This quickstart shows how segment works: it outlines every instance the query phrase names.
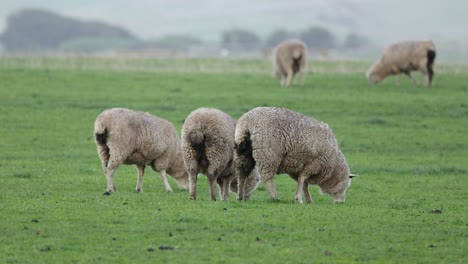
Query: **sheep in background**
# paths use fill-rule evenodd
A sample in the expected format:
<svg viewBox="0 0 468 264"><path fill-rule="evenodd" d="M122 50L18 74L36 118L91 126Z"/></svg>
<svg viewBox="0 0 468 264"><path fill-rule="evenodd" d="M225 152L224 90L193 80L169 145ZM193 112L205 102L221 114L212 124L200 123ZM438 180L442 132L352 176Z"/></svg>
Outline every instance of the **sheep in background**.
<svg viewBox="0 0 468 264"><path fill-rule="evenodd" d="M312 202L308 189L308 184L317 184L322 192L330 194L335 202L344 202L346 190L350 186L353 175L350 174L349 168L344 156L339 148L335 137L330 127L324 123L299 113L282 108L268 107L258 107L242 115L238 121L235 132L236 153L235 158L237 169L239 173L239 181L238 200L244 199L243 185L246 177L256 165L257 166L270 198L277 199L277 191L273 179L276 174L286 173L298 183L295 199L302 204L302 191L308 204Z"/></svg>
<svg viewBox="0 0 468 264"><path fill-rule="evenodd" d="M232 181L237 178L233 161L234 143L235 120L227 114L217 109L209 108L199 108L190 113L184 122L181 135L184 161L186 165L189 175L189 187L191 199L196 199L196 194L197 174L200 172L207 176L209 185L211 199L216 201L216 184L218 183L221 189L220 194L222 200L227 200L229 197L229 187ZM258 173L254 168L247 178L247 195L256 189L259 181Z"/></svg>
<svg viewBox="0 0 468 264"><path fill-rule="evenodd" d="M171 187L168 182L166 173L175 178L179 187L185 189L188 187L188 175L183 161L181 145L175 127L168 121L143 112L122 108L114 108L103 111L97 118L94 127L94 135L98 153L101 160L103 169L107 179L107 191L105 195L115 192L115 188L113 176L115 171L120 164L133 164L137 167L138 179L135 189L137 193L142 191L142 182L145 166L150 165L154 171L159 172L163 180L166 191L172 191Z"/></svg>
<svg viewBox="0 0 468 264"><path fill-rule="evenodd" d="M382 56L368 71L366 75L370 82L377 84L390 75L398 74L397 85L399 85L400 75L402 73L406 75L417 85L417 81L411 76L411 71L419 71L425 75L425 85L430 87L434 74L433 67L436 56L436 49L434 43L431 41L409 41L393 44L386 48Z"/></svg>
<svg viewBox="0 0 468 264"><path fill-rule="evenodd" d="M304 82L305 74L307 67L307 47L302 41L298 40L289 40L281 43L275 48L274 52L274 56L273 63L274 69L273 73L277 78L281 80L281 85L290 85L295 75L299 73L301 75L300 84L302 85Z"/></svg>

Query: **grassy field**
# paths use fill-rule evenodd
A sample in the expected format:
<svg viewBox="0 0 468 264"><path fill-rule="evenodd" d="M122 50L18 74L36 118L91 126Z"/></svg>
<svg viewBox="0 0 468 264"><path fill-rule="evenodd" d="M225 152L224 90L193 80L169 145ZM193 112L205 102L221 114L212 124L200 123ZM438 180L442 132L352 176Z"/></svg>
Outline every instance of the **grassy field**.
<svg viewBox="0 0 468 264"><path fill-rule="evenodd" d="M468 169L468 69L438 65L434 86L430 88L415 87L404 77L399 88L392 77L379 86L370 86L363 76L367 63L322 62L309 74L303 87L282 88L269 75L269 63L259 61L184 61L187 70L180 71L177 62L150 60L124 62L118 59L93 60L89 59L0 58L0 263L351 263L467 263ZM200 176L198 200L190 202L187 190L165 193L160 176L148 169L144 182L144 193L135 194L136 172L134 166L121 166L116 174L117 193L103 197L106 185L93 140L93 124L97 115L108 107L124 107L146 111L169 120L180 130L184 119L192 110L203 106L219 108L237 118L255 106L280 106L304 113L329 124L334 131L353 173L359 174L349 189L346 204L334 205L330 196L319 195L316 186L311 187L313 205L298 205L293 200L296 183L284 174L276 177L280 201L271 203L262 184L248 202L237 202L233 193L227 202L209 201L206 177Z"/></svg>

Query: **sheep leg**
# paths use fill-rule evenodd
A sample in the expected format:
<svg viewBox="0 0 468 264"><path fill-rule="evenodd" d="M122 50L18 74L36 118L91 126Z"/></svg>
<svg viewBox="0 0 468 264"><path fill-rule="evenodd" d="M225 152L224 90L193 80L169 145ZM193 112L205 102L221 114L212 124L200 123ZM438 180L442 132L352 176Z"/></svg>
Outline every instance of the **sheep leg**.
<svg viewBox="0 0 468 264"><path fill-rule="evenodd" d="M428 87L430 86L432 81L432 77L431 73L426 73L424 76L424 84L427 88Z"/></svg>
<svg viewBox="0 0 468 264"><path fill-rule="evenodd" d="M295 199L298 203L302 204L303 202L302 197L302 193L305 185L304 184L305 180L309 177L306 175L300 175L298 179L298 185L297 190L295 195Z"/></svg>
<svg viewBox="0 0 468 264"><path fill-rule="evenodd" d="M167 177L167 175L166 170L161 170L160 174L164 184L166 192L171 192L173 191L170 185L169 184Z"/></svg>
<svg viewBox="0 0 468 264"><path fill-rule="evenodd" d="M245 198L245 185L246 177L239 177L238 180L238 188L237 199L240 200L244 200Z"/></svg>
<svg viewBox="0 0 468 264"><path fill-rule="evenodd" d="M110 158L109 149L106 145L97 145L97 149L99 157L101 161L102 168L104 173L106 174L108 163Z"/></svg>
<svg viewBox="0 0 468 264"><path fill-rule="evenodd" d="M293 70L291 69L289 69L287 73L286 86L289 86L290 85L293 78Z"/></svg>
<svg viewBox="0 0 468 264"><path fill-rule="evenodd" d="M304 182L303 190L306 202L308 204L312 203L312 200L309 192L308 185L307 181Z"/></svg>
<svg viewBox="0 0 468 264"><path fill-rule="evenodd" d="M138 193L142 192L143 177L144 175L145 166L143 165L136 165L137 170L138 174L137 184L135 190Z"/></svg>
<svg viewBox="0 0 468 264"><path fill-rule="evenodd" d="M191 201L196 199L196 195L197 191L196 192L197 184L197 173L191 172L189 170L189 192Z"/></svg>
<svg viewBox="0 0 468 264"><path fill-rule="evenodd" d="M429 87L431 83L432 76L430 76L430 73L425 69L420 71L423 73L424 77L424 85L427 87Z"/></svg>
<svg viewBox="0 0 468 264"><path fill-rule="evenodd" d="M115 171L122 162L119 161L121 160L116 160L111 158L109 161L107 166L105 176L106 174L107 184L107 193L104 194L108 194L112 192L115 192L114 175L114 173Z"/></svg>
<svg viewBox="0 0 468 264"><path fill-rule="evenodd" d="M224 195L223 200L225 201L229 200L230 188L230 181L225 180L224 183Z"/></svg>
<svg viewBox="0 0 468 264"><path fill-rule="evenodd" d="M210 190L210 196L212 201L216 201L217 191L217 185L216 178L214 177L208 177L208 182Z"/></svg>
<svg viewBox="0 0 468 264"><path fill-rule="evenodd" d="M117 167L108 168L110 167L108 167L106 171L107 187L107 193L104 194L108 194L112 192L115 192L115 187L113 175Z"/></svg>
<svg viewBox="0 0 468 264"><path fill-rule="evenodd" d="M229 191L230 181L227 179L222 179L218 178L218 183L220 187L220 196L222 201L230 200L229 199Z"/></svg>
<svg viewBox="0 0 468 264"><path fill-rule="evenodd" d="M300 77L298 75L298 84L302 86L303 84L304 86L305 74L305 69L301 68L300 73L299 71Z"/></svg>
<svg viewBox="0 0 468 264"><path fill-rule="evenodd" d="M419 70L424 76L424 85L427 87L431 86L430 85L430 81L429 74L428 70L426 66L427 64L427 60L423 60L419 65Z"/></svg>
<svg viewBox="0 0 468 264"><path fill-rule="evenodd" d="M396 79L396 86L400 86L400 82L401 74L397 74Z"/></svg>
<svg viewBox="0 0 468 264"><path fill-rule="evenodd" d="M277 190L273 180L273 176L270 176L272 177L268 177L265 181L264 179L264 184L267 191L271 200L277 200Z"/></svg>
<svg viewBox="0 0 468 264"><path fill-rule="evenodd" d="M285 86L286 84L286 78L287 77L283 76L281 78L281 86Z"/></svg>
<svg viewBox="0 0 468 264"><path fill-rule="evenodd" d="M416 79L414 78L413 77L411 73L412 72L405 72L405 73L412 81L415 86L418 86L418 83Z"/></svg>

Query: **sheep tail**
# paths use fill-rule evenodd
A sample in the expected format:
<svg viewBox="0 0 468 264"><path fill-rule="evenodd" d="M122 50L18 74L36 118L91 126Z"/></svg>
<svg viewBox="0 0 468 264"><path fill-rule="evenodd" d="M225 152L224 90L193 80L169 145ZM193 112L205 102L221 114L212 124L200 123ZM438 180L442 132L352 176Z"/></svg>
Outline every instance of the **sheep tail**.
<svg viewBox="0 0 468 264"><path fill-rule="evenodd" d="M293 62L292 67L293 73L296 73L300 71L301 66L300 66L302 58L303 58L303 54L301 50L297 49L296 48L293 52Z"/></svg>
<svg viewBox="0 0 468 264"><path fill-rule="evenodd" d="M199 145L204 144L205 140L205 137L203 132L199 130L193 130L195 131L191 131L188 136L189 142L193 145Z"/></svg>
<svg viewBox="0 0 468 264"><path fill-rule="evenodd" d="M432 83L432 80L435 73L434 74L433 67L434 61L436 57L436 51L431 49L430 48L427 52L427 65L426 65L429 77L429 83Z"/></svg>
<svg viewBox="0 0 468 264"><path fill-rule="evenodd" d="M240 141L235 143L235 149L237 158L236 167L240 177L245 178L251 173L254 168L256 163L253 157L252 152L252 144L250 131L246 130L242 132Z"/></svg>
<svg viewBox="0 0 468 264"><path fill-rule="evenodd" d="M96 142L100 144L101 145L106 145L108 136L108 129L101 123L97 123L95 126L94 134Z"/></svg>
<svg viewBox="0 0 468 264"><path fill-rule="evenodd" d="M200 164L204 163L208 163L208 161L206 155L205 144L206 138L203 132L199 130L192 130L188 135L188 139L192 148L195 150L197 161Z"/></svg>
<svg viewBox="0 0 468 264"><path fill-rule="evenodd" d="M293 60L301 60L302 56L302 52L301 50L296 48L295 50L294 48L293 55Z"/></svg>

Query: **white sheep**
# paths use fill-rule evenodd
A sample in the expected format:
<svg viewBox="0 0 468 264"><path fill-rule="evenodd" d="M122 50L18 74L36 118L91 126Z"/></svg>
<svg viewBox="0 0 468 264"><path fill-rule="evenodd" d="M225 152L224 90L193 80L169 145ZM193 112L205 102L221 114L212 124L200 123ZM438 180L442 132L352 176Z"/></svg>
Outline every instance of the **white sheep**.
<svg viewBox="0 0 468 264"><path fill-rule="evenodd" d="M217 109L211 108L199 108L190 113L183 124L181 135L184 161L186 165L189 175L189 187L191 199L196 199L196 194L197 174L202 173L206 175L208 179L211 200L216 200L216 195L217 182L220 187L220 195L222 200L227 200L229 197L229 189L230 183L238 177L235 171L235 167L233 161L235 121L231 116ZM254 168L247 178L247 196L257 187L259 180L258 172Z"/></svg>
<svg viewBox="0 0 468 264"><path fill-rule="evenodd" d="M136 188L136 192L142 192L142 182L145 166L150 165L154 171L159 172L163 180L166 191L172 191L167 179L166 173L175 178L177 183L180 188L187 188L188 182L188 175L183 161L181 145L175 127L168 121L150 114L133 110L122 108L114 108L103 111L97 118L94 127L94 133L97 149L107 181L107 196L111 192L115 192L115 188L113 176L116 169L122 164L133 164L137 167L138 177Z"/></svg>
<svg viewBox="0 0 468 264"><path fill-rule="evenodd" d="M241 116L236 126L235 137L236 150L235 157L237 169L239 173L239 179L238 200L244 199L244 186L245 176L257 165L262 180L271 199L277 199L277 191L273 179L275 175L285 173L298 182L295 199L302 204L302 192L304 192L307 204L312 202L308 189L308 184L317 184L322 192L330 194L335 202L344 202L346 190L351 185L351 177L356 176L350 174L349 168L344 156L340 150L331 128L326 124L302 114L282 108L270 107L257 107Z"/></svg>
<svg viewBox="0 0 468 264"><path fill-rule="evenodd" d="M307 67L307 47L302 41L298 40L288 40L281 43L276 47L274 51L273 66L273 75L277 77L281 81L281 85L290 85L295 75L299 73L301 75L300 80L300 84L304 83L305 74Z"/></svg>
<svg viewBox="0 0 468 264"><path fill-rule="evenodd" d="M387 77L391 75L398 75L397 80L397 85L399 85L400 79L400 74L402 73L406 75L417 85L417 81L411 76L411 71L420 71L425 77L425 85L430 87L434 74L433 67L436 55L436 51L434 43L431 41L407 41L394 44L387 47L379 60L373 65L369 69L366 74L367 77L371 83L376 84L380 82Z"/></svg>

